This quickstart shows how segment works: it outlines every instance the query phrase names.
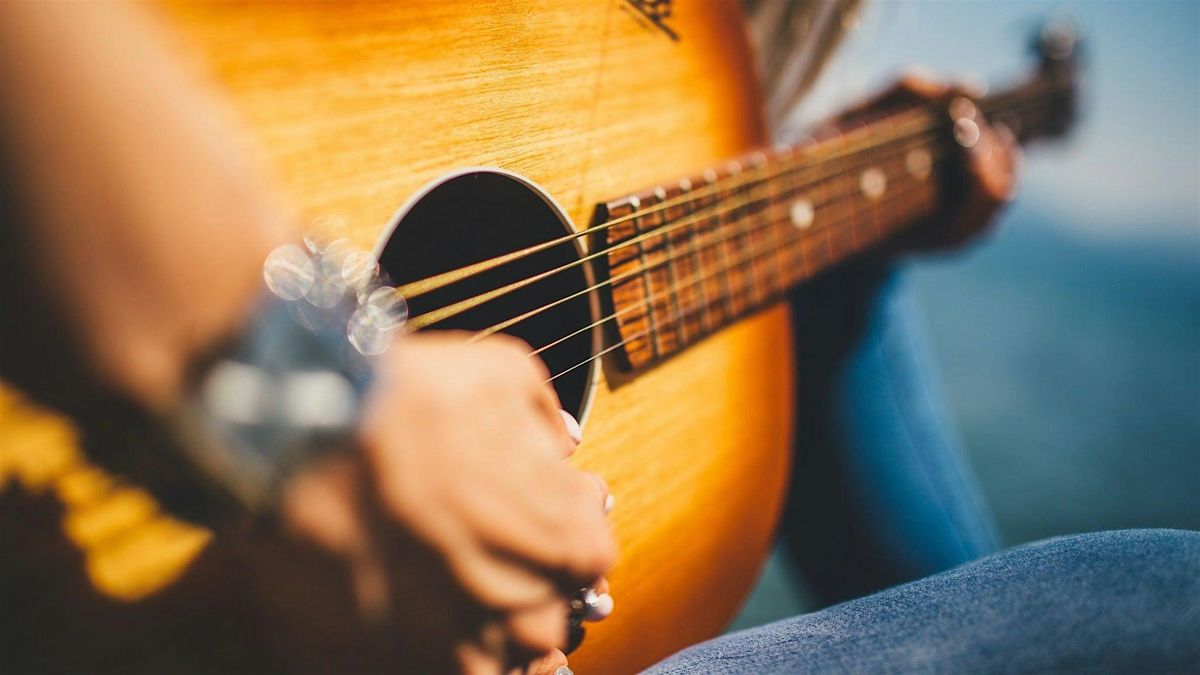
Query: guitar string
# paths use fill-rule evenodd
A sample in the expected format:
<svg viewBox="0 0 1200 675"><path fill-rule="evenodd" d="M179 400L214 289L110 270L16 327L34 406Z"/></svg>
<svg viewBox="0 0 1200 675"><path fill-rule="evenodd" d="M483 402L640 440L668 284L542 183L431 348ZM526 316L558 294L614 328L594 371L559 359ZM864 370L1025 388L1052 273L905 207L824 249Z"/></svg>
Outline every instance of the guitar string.
<svg viewBox="0 0 1200 675"><path fill-rule="evenodd" d="M634 309L643 309L649 312L648 306L653 300L662 298L681 289L693 286L750 261L776 252L775 247L767 246L721 268L716 269L706 275L696 275L686 283L674 285L646 299L638 300L636 304L608 315L572 333L557 339L532 351L530 356L538 355L579 334L603 324ZM663 327L652 323L648 328L628 336L581 361L552 375L546 382L550 382L611 352L633 341L662 331ZM683 318L698 311L711 307L712 303L702 301L691 305L685 310L677 309L671 313L669 325L677 326ZM739 312L733 312L734 318L750 313L769 305L773 297L781 292L776 288L768 297L757 303L752 301ZM840 220L839 224L855 220L866 211L876 207L872 205L847 214ZM753 287L753 279L737 291L742 292ZM917 188L913 188L902 194L911 194ZM794 233L791 243L798 241ZM697 337L702 337L710 333L700 333ZM809 274L809 270L804 270L803 275ZM858 249L860 245L856 243L854 248Z"/></svg>
<svg viewBox="0 0 1200 675"><path fill-rule="evenodd" d="M674 198L657 203L652 207L635 211L605 223L499 256L402 285L397 288L408 297L414 297L486 271L608 228L691 200L690 193L684 193ZM836 132L838 125L816 130L818 135L834 129L835 136L812 136L786 148L787 153L776 155L774 161L783 163L778 174L765 176L759 180L772 180L779 175L803 168L802 162L813 158L805 156L818 151L826 142L845 142L856 134L869 132L871 124L888 123L894 135L889 138L885 133L877 143L867 143L860 147L837 148L825 159L830 162L864 152L868 152L888 143L905 139L903 135L895 132L897 116L910 115L919 119L923 116L931 116L934 123L913 131L913 136L938 127L937 109L928 105L877 120L844 133ZM999 95L996 99L979 101L978 105L990 116L1048 104L1047 95L1071 88L1068 82L1050 82L1031 85ZM720 183L743 178L740 171L719 177L715 182ZM745 185L745 181L739 183L735 180L734 190ZM844 127L851 120L840 123Z"/></svg>
<svg viewBox="0 0 1200 675"><path fill-rule="evenodd" d="M686 192L675 197L615 218L604 223L534 245L398 286L397 290L407 297L412 298L495 268L580 238L688 202L692 193ZM820 151L825 143L844 142L852 133L827 137L810 137L789 148L792 156L778 155L773 160L781 163L779 172L749 181L744 180L748 171L740 171L719 176L708 185L719 191L735 191L752 183L769 181L785 173L805 168L804 161L817 158L810 155ZM936 129L939 124L931 124L916 130L909 136L898 134L877 136L879 142L846 149L840 147L830 151L828 156L820 159L829 162L874 150L893 142L902 141ZM855 129L853 134L861 133L862 129ZM812 145L803 145L811 140ZM922 107L921 112L929 112Z"/></svg>
<svg viewBox="0 0 1200 675"><path fill-rule="evenodd" d="M601 358L632 341L660 332L661 328L652 322L648 322L648 328L624 338L581 361L549 377L545 382L549 383L562 376ZM646 312L653 311L648 307L650 300L643 300L619 312L615 312L573 333L558 339L533 351L530 356L539 354L552 347L580 333L611 320L619 315L632 309L646 308ZM670 325L677 326L684 317L712 306L702 298L701 303L695 303L685 311L678 309L672 312ZM681 287L686 287L700 283L705 279L697 277L684 286L678 286L664 290L655 296L662 296L676 291ZM771 302L769 298L764 301L744 308L742 312L753 312L766 306ZM876 204L849 214L845 220L852 220L861 215L867 208L876 209ZM765 251L761 251L753 257L759 257L774 251L769 248ZM726 266L722 271L727 271L740 264L740 262ZM792 232L793 244L797 235ZM713 272L709 277L716 276L717 272ZM755 283L752 278L749 285ZM904 193L910 193L912 189Z"/></svg>
<svg viewBox="0 0 1200 675"><path fill-rule="evenodd" d="M709 190L707 197L713 199L712 203L688 214L687 216L660 228L639 233L614 245L592 252L556 267L510 283L500 287L412 317L407 321L410 327L417 330L447 319L542 280L619 250L640 244L646 240L664 235L709 219L732 213L741 208L778 197L778 192L772 193L773 185L771 181L753 181L767 190L765 194L756 198L748 198L754 187L740 193L741 199L719 199L717 190ZM863 167L852 167L803 184L801 189L810 188L824 182L852 175ZM908 138L908 144L901 150L908 151L922 146L925 138Z"/></svg>
<svg viewBox="0 0 1200 675"><path fill-rule="evenodd" d="M543 311L602 287L624 281L638 274L674 261L691 257L697 257L700 252L704 236L710 232L692 232L693 241L688 242L689 250L683 251L655 263L621 273L587 288L528 311L483 329L474 335L481 338L510 327ZM717 244L727 242L752 232L757 232L757 228L752 230L729 228L724 228L724 234L719 224L710 231L720 236L715 239L703 241L706 251ZM767 204L763 210L778 208L778 204L771 203L781 199L790 199L806 192L806 188L799 186L792 186L762 198ZM847 197L852 197L859 192L853 189L843 194L838 194L827 200L809 202L809 206L814 209L834 204ZM678 228L664 227L647 233L665 236ZM718 215L707 215L699 222L708 222L716 219ZM878 163L882 165L895 157L894 154ZM673 250L677 242L668 241L666 245ZM931 162L937 159L933 152L929 154ZM810 232L819 230L819 224L809 229ZM687 222L682 225L700 224L697 222Z"/></svg>
<svg viewBox="0 0 1200 675"><path fill-rule="evenodd" d="M629 246L637 245L644 241L696 223L719 214L732 212L745 206L752 206L759 201L772 198L778 195L768 195L757 199L717 201L668 226L642 233L607 248L596 251L560 266L511 283L507 285L413 317L409 321L410 327L418 330L479 306L487 302L530 285L566 270L582 265L607 253ZM770 183L789 173L803 172L804 166L771 174L763 178L746 181L731 189L747 188L741 194L748 194L755 185L770 187ZM807 183L807 187L853 172L856 167L835 174L830 172ZM898 137L893 142L907 141L911 145L919 144L921 140L919 136ZM582 236L618 223L611 221L603 225L574 234ZM709 197L715 197L720 191L711 186L708 192ZM697 198L690 193L685 193L694 202ZM709 208L715 209L715 214L706 213ZM872 148L879 150L882 145Z"/></svg>
<svg viewBox="0 0 1200 675"><path fill-rule="evenodd" d="M724 266L715 268L684 283L678 283L668 287L649 297L631 304L623 309L614 312L585 326L533 350L530 355L540 354L578 335L628 313L634 310L645 309L655 301L664 299L671 294L676 294L680 290L715 278L735 268L744 266L770 253L776 253L775 247L767 247L766 249L752 250ZM829 227L843 224L861 214L861 210L842 218ZM761 230L777 227L782 223L786 223L786 219L777 219L757 229ZM801 279L821 270L809 270L807 265L802 265ZM715 303L702 298L704 307L712 307ZM720 327L696 334L700 337L720 328ZM903 194L909 195L917 190L911 188ZM722 296L716 301L725 300L729 296ZM784 243L798 243L799 239ZM675 258L668 258L663 262L669 262ZM475 337L479 333L472 335L472 342ZM662 265L655 262L654 267ZM697 272L704 271L698 268Z"/></svg>
<svg viewBox="0 0 1200 675"><path fill-rule="evenodd" d="M747 198L757 186L772 188L770 178L748 181L732 189L729 194L733 199L716 200L717 196L723 191L710 184L706 193L692 193L692 200L712 198L714 202L691 213L687 216L656 232L640 232L635 236L603 249L590 252L582 257L560 266L511 283L503 287L485 292L412 318L408 321L416 330L440 321L558 273L583 264L615 250L628 246L633 246L659 234L685 227L706 218L730 213L746 206L750 206L764 198ZM811 185L840 176L826 170L825 174L809 181ZM605 229L610 225L619 223L611 221L604 225L578 233L585 234ZM912 144L922 142L920 137L902 139ZM773 176L777 179L788 172L779 172ZM403 285L400 289L403 294Z"/></svg>
<svg viewBox="0 0 1200 675"><path fill-rule="evenodd" d="M736 239L777 229L782 222L777 220L762 226L745 229L730 229L723 231L715 228L708 232L694 234L695 239L687 249L667 255L661 259L634 269L626 271L563 297L482 329L471 336L470 341L474 341L508 328L554 307L606 286L616 284L652 270L665 267L680 260L698 257L700 253L712 251L722 244L729 243ZM830 196L822 201L812 201L808 204L814 210L842 203L861 194L861 187L853 188ZM768 204L763 210L778 210L782 205L770 203L779 197L787 199L805 192L803 187L795 187L781 192L768 198ZM835 224L822 220L802 230L805 236L813 237ZM930 174L945 157L930 152ZM881 161L881 165L899 156L895 155ZM721 235L716 237L705 239L704 234ZM668 241L666 246L675 247Z"/></svg>

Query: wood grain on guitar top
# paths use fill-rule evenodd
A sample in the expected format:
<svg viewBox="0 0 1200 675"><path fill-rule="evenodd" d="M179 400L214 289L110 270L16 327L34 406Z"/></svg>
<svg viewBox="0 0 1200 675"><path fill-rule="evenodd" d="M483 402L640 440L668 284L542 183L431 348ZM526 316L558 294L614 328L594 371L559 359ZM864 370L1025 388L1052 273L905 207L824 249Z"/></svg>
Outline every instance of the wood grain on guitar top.
<svg viewBox="0 0 1200 675"><path fill-rule="evenodd" d="M624 0L412 0L390 3L165 4L163 15L179 33L182 44L219 83L270 159L294 203L308 216L336 215L345 219L347 237L371 247L397 208L426 183L455 168L484 165L505 168L536 181L564 207L578 228L588 224L595 203L694 172L766 142L759 95L738 2L717 0L677 3L667 22L675 40ZM609 620L589 627L584 645L570 660L581 673L631 672L721 630L743 601L770 547L787 476L792 398L792 358L787 307L776 306L737 323L651 369L612 384L601 379L585 423L585 444L573 461L604 476L617 500L611 519L621 546L621 558L610 578L617 609Z"/></svg>

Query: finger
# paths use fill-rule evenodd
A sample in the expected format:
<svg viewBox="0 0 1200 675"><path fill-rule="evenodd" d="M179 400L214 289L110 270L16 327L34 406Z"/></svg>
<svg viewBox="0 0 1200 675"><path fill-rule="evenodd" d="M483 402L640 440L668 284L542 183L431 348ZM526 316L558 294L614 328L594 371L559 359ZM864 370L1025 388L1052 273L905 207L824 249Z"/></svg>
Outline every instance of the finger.
<svg viewBox="0 0 1200 675"><path fill-rule="evenodd" d="M979 140L969 151L969 171L974 182L973 186L979 193L978 197L994 207L1010 199L1013 190L1014 178L1012 148L999 133L984 123L980 128Z"/></svg>
<svg viewBox="0 0 1200 675"><path fill-rule="evenodd" d="M1019 190L1024 161L1024 153L1016 136L1008 126L1002 123L997 123L992 126L999 138L1008 158L1008 172L1011 177L1008 188L1008 192L1005 197L1009 202L1014 198Z"/></svg>
<svg viewBox="0 0 1200 675"><path fill-rule="evenodd" d="M610 568L615 558L615 549L602 512L600 491L593 479L580 474L567 479L567 483L554 489L561 495L538 504L536 493L532 495L534 503L523 505L516 500L507 504L502 514L493 509L490 520L480 525L478 535L480 540L497 560L512 562L554 580L554 586L560 589L578 588L591 583ZM497 592L486 592L486 597L497 597Z"/></svg>
<svg viewBox="0 0 1200 675"><path fill-rule="evenodd" d="M576 472L565 480L568 488L576 497L567 513L569 517L563 539L570 542L570 555L565 571L571 579L588 586L610 569L616 558L616 550L603 509L607 500L608 490L602 479L595 475L582 472Z"/></svg>
<svg viewBox="0 0 1200 675"><path fill-rule="evenodd" d="M1009 183L1012 179L1007 170L998 168L991 163L993 158L998 153L994 148L979 159L971 159L967 167L967 183L963 200L951 216L947 231L947 244L958 245L986 231L994 221L996 215L1005 203L1006 196L1010 188ZM993 142L981 135L981 144Z"/></svg>
<svg viewBox="0 0 1200 675"><path fill-rule="evenodd" d="M368 622L378 622L388 613L390 592L385 563L369 533L359 495L360 472L356 461L344 458L332 458L294 476L284 488L280 502L280 510L287 526L299 535L340 556L349 569L353 592L360 615Z"/></svg>
<svg viewBox="0 0 1200 675"><path fill-rule="evenodd" d="M608 528L602 516L608 490L602 479L575 469L546 453L531 452L521 461L525 469L516 474L503 473L497 474L460 502L460 521L469 525L465 538L481 544L489 553L543 572L564 576L570 580L589 583L606 570L602 566L610 555Z"/></svg>
<svg viewBox="0 0 1200 675"><path fill-rule="evenodd" d="M561 416L566 432L568 436L575 446L581 445L583 439L583 432L580 424L575 417L565 410L560 409L559 412Z"/></svg>
<svg viewBox="0 0 1200 675"><path fill-rule="evenodd" d="M544 377L538 376L529 380L533 404L537 412L553 430L561 448L561 455L568 456L572 453L582 440L582 431L577 422L570 416L571 422L577 431L578 440L573 436L564 416L569 414L565 413L555 390L544 381Z"/></svg>
<svg viewBox="0 0 1200 675"><path fill-rule="evenodd" d="M526 470L518 475L498 474L495 480L481 487L482 492L463 502L462 522L471 523L471 537L484 545L491 553L554 575L575 588L589 584L606 571L615 557L615 550L603 511L608 493L607 487L599 477L576 470L559 460L546 458L540 453L531 453L525 462Z"/></svg>
<svg viewBox="0 0 1200 675"><path fill-rule="evenodd" d="M895 93L906 94L918 99L931 100L944 95L950 90L950 86L943 81L932 71L920 66L909 66L904 71L894 87Z"/></svg>
<svg viewBox="0 0 1200 675"><path fill-rule="evenodd" d="M542 569L512 559L508 552L492 549L460 553L451 563L454 576L467 592L480 604L498 611L510 611L514 609L540 606L552 601L560 594L559 583Z"/></svg>
<svg viewBox="0 0 1200 675"><path fill-rule="evenodd" d="M563 648L566 642L568 610L565 598L556 598L554 601L535 607L518 610L510 614L506 621L506 628L510 640L519 648L537 654Z"/></svg>
<svg viewBox="0 0 1200 675"><path fill-rule="evenodd" d="M500 675L503 671L503 662L497 655L487 648L481 645L473 643L463 643L456 648L456 653L459 663L459 670L465 675Z"/></svg>
<svg viewBox="0 0 1200 675"><path fill-rule="evenodd" d="M550 376L545 363L533 354L528 344L519 339L506 335L495 335L480 343L485 345L494 352L491 361L496 364L506 373L506 380L514 380L527 388L536 408L544 414L547 420L557 428L561 425L558 411L562 408L555 390L548 383Z"/></svg>
<svg viewBox="0 0 1200 675"><path fill-rule="evenodd" d="M615 499L612 495L606 482L603 478L596 474L588 472L584 472L587 477L591 480L597 496L597 501L601 509L601 513L607 515L612 509L615 504Z"/></svg>

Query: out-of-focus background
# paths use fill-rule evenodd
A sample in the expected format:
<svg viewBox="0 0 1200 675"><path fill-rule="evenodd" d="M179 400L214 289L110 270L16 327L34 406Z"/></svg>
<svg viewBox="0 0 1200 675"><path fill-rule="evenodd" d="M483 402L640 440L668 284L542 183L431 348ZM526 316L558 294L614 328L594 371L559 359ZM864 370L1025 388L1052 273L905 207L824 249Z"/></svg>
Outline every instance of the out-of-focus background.
<svg viewBox="0 0 1200 675"><path fill-rule="evenodd" d="M1030 64L1020 61L1036 27L1053 13L1066 12L1082 26L1086 42L1082 118L1067 141L1029 151L1021 194L991 238L963 255L913 261L910 266L941 367L941 376L966 449L1007 545L1073 532L1134 527L1200 528L1200 2L1116 0L1072 3L1029 1L876 0L865 7L855 28L806 103L805 116L817 119L887 84L907 65L921 64L951 77L1001 84ZM733 628L742 628L802 612L811 606L776 554Z"/></svg>

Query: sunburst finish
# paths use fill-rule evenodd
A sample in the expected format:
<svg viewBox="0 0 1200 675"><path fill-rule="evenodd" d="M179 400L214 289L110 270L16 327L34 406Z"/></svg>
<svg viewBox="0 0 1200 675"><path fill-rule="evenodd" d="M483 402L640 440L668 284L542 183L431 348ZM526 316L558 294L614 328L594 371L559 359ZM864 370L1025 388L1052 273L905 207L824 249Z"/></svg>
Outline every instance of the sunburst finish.
<svg viewBox="0 0 1200 675"><path fill-rule="evenodd" d="M666 21L675 40L624 0L499 1L417 0L395 3L165 4L161 10L185 51L216 81L251 130L302 213L342 217L346 235L364 247L373 246L398 206L438 175L466 166L495 166L535 180L565 208L577 228L587 225L595 204L637 188L688 174L763 143L765 132L750 54L737 2L720 0L681 3ZM741 321L647 371L625 378L601 368L585 423L586 442L573 462L605 477L618 501L612 520L622 555L610 578L617 609L609 621L590 627L583 647L571 659L576 672L631 672L721 630L743 600L769 548L787 473L792 398L789 326L786 307L778 306ZM185 548L178 535L164 536L162 557L151 548L112 562L92 582L115 597L135 601L167 583L206 539L189 531ZM25 405L6 401L5 416L32 429L63 424L40 416L35 426ZM37 438L70 451L72 434L47 432ZM29 436L10 428L3 440L10 446Z"/></svg>

